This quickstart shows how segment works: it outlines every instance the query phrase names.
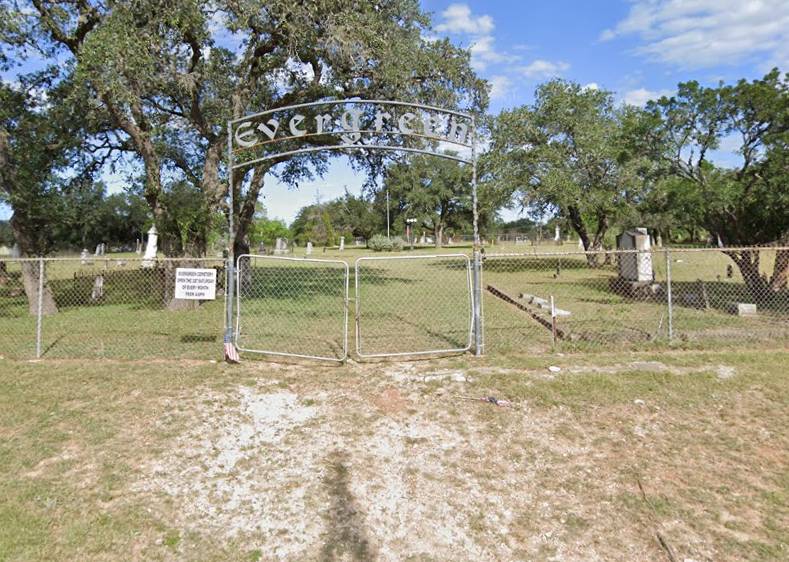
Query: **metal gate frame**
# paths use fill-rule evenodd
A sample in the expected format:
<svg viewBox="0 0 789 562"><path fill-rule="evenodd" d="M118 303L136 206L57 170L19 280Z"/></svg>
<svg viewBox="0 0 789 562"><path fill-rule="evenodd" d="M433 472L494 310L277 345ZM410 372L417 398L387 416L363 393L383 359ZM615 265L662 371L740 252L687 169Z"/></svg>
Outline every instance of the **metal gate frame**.
<svg viewBox="0 0 789 562"><path fill-rule="evenodd" d="M236 324L233 339L239 351L269 355L291 357L344 363L348 356L348 321L349 299L349 283L350 273L348 263L342 260L329 260L325 259L247 254L243 254L237 257L235 275L236 297ZM341 358L265 350L258 350L240 347L238 344L240 331L241 301L240 296L240 282L241 272L240 263L242 258L251 258L274 261L284 261L340 264L344 267L345 285L343 304L344 313L343 332L343 352Z"/></svg>
<svg viewBox="0 0 789 562"><path fill-rule="evenodd" d="M404 256L368 256L360 257L355 260L355 287L356 291L355 298L355 352L358 357L364 358L396 357L439 354L446 353L460 353L469 351L472 347L474 339L474 313L475 309L471 262L468 255L461 253L439 254ZM402 260L435 259L437 258L462 258L466 263L466 271L468 292L469 314L469 323L468 338L466 346L461 348L432 350L413 352L400 352L364 354L362 350L360 316L361 308L359 266L360 262L367 261Z"/></svg>

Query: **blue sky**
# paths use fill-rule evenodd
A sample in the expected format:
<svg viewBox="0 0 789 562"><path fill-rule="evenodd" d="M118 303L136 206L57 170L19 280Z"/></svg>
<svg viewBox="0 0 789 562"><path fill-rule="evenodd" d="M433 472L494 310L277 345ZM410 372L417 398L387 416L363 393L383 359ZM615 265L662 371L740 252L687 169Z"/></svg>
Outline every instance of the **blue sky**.
<svg viewBox="0 0 789 562"><path fill-rule="evenodd" d="M640 105L649 99L671 92L678 82L693 79L712 86L720 80L728 82L759 77L774 66L789 71L789 0L668 0L550 1L472 0L464 2L423 0L423 8L433 14L435 35L449 37L456 43L471 50L474 68L492 84L490 112L531 102L536 84L556 76L615 92L619 100ZM349 170L345 161L338 157L324 178L302 185L295 192L268 180L264 189L264 202L271 216L291 221L300 207L315 201L317 193L324 201L341 195L346 187L353 192L358 192L363 179ZM107 175L106 179L113 191L123 188L123 177ZM722 163L728 159L725 147L717 157ZM0 217L7 217L8 210L0 209ZM505 212L505 218L514 218L515 213Z"/></svg>

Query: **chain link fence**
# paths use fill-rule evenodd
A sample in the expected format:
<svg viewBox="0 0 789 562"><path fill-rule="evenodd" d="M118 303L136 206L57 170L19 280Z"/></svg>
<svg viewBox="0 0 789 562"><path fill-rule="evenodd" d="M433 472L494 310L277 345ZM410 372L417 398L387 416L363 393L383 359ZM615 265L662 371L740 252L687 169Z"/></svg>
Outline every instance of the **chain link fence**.
<svg viewBox="0 0 789 562"><path fill-rule="evenodd" d="M589 254L557 246L555 252L539 248L525 252L513 246L514 253L487 253L482 261L481 298L485 353L662 349L669 346L705 349L789 345L789 248L757 248L653 249L649 251L612 251ZM357 357L394 356L465 350L473 347L471 273L468 255L432 256L417 253L359 258L350 280L348 260L310 260L265 256L240 260L235 338L242 350L341 360L351 351ZM225 262L220 259L170 259L147 263L137 257L0 259L0 356L10 358L178 358L219 359L222 347L226 279ZM217 269L216 301L186 301L174 298L175 270L181 266ZM357 318L348 319L349 300ZM642 280L627 277L636 270ZM349 350L348 338L356 340Z"/></svg>
<svg viewBox="0 0 789 562"><path fill-rule="evenodd" d="M486 254L483 267L484 340L486 353L514 351L543 352L557 349L581 351L620 349L634 350L670 344L696 348L743 345L747 342L784 346L789 343L789 294L786 283L786 248L754 248L724 251L711 249L654 249L649 251L559 252Z"/></svg>
<svg viewBox="0 0 789 562"><path fill-rule="evenodd" d="M379 357L458 352L471 349L472 302L470 258L464 254L446 254L382 257L362 257L357 260L355 269L356 305L356 354L361 357Z"/></svg>
<svg viewBox="0 0 789 562"><path fill-rule="evenodd" d="M112 257L84 258L3 259L0 269L0 355L11 358L214 358L221 357L226 279L224 261L220 259L170 259L146 262L138 258ZM217 270L216 300L208 301L174 299L175 272L179 268L213 268Z"/></svg>
<svg viewBox="0 0 789 562"><path fill-rule="evenodd" d="M274 355L341 361L347 357L349 269L347 263L337 260L324 260L269 256L242 255L238 259L238 282L235 339L239 350Z"/></svg>

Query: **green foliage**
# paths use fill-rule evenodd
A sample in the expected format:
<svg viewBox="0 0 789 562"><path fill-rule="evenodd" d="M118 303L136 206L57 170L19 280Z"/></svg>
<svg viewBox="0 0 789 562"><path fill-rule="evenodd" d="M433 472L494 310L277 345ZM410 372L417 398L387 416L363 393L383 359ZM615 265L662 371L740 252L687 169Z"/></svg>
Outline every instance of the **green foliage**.
<svg viewBox="0 0 789 562"><path fill-rule="evenodd" d="M339 244L339 236L345 236L346 242L355 237L370 238L374 232L379 231L385 227L385 209L382 211L362 197L358 197L346 192L344 196L329 202L311 204L300 209L290 229L295 240L302 245L309 241L317 244L331 246Z"/></svg>
<svg viewBox="0 0 789 562"><path fill-rule="evenodd" d="M41 72L20 76L18 85L0 81L0 201L9 205L13 211L10 224L23 255L41 255L52 251L56 244L52 226L59 223L62 198L73 185L88 181L95 169L95 164L79 152L88 124L79 117L83 109L71 96L73 85L68 78L61 76L59 69L51 68Z"/></svg>
<svg viewBox="0 0 789 562"><path fill-rule="evenodd" d="M405 218L413 218L418 220L415 226L431 230L435 238L436 246L440 246L444 235L450 230L461 231L470 229L472 222L471 189L471 172L469 168L455 161L436 157L417 156L400 163L393 164L387 168L384 179L385 188L388 189L391 200L395 202L395 227L398 232L403 230Z"/></svg>
<svg viewBox="0 0 789 562"><path fill-rule="evenodd" d="M443 106L480 110L488 104L485 84L471 69L469 52L444 40L424 40L430 21L417 0L370 2L272 0L265 2L201 2L190 0L174 3L145 0L106 3L89 1L72 3L39 2L24 12L13 7L4 29L14 24L14 37L36 47L44 58L59 54L67 66L73 66L85 99L96 100L91 112L106 117L116 130L124 150L133 150L145 172L143 193L158 225L180 222L171 206L177 197L167 196L168 182L188 182L204 217L190 221L191 227L211 228L214 215L224 207L227 185L221 161L227 143L225 121L256 111L316 100L353 98L413 100ZM266 173L292 186L323 172L332 153L318 152L294 157L284 162L259 164L249 174L236 173L234 219L237 228L235 246L245 246ZM356 152L350 156L360 170L380 169L380 161ZM223 47L219 37L234 36L235 52ZM196 249L209 237L204 231L191 238ZM336 236L328 222L321 227L330 243ZM303 141L326 147L326 137ZM186 244L172 251L187 251Z"/></svg>
<svg viewBox="0 0 789 562"><path fill-rule="evenodd" d="M14 239L12 230L9 221L0 221L0 245L11 247L14 243Z"/></svg>
<svg viewBox="0 0 789 562"><path fill-rule="evenodd" d="M92 248L97 244L103 242L111 246L125 246L133 249L136 239L142 240L146 228L151 222L148 206L142 197L134 193L119 193L107 195L104 184L87 181L73 185L60 196L58 203L58 220L51 226L55 247L60 248Z"/></svg>
<svg viewBox="0 0 789 562"><path fill-rule="evenodd" d="M789 232L789 179L787 149L789 142L789 75L782 77L776 68L763 78L749 82L742 80L732 86L703 87L694 81L681 83L675 96L662 98L649 104L648 109L656 124L651 147L656 147L667 175L681 179L685 190L695 192L689 196L698 214L698 220L709 232L719 236L725 244L736 246L768 243L781 239ZM731 169L718 168L709 161L710 151L719 148L722 139L732 136L740 142L737 151L741 157L739 167Z"/></svg>
<svg viewBox="0 0 789 562"><path fill-rule="evenodd" d="M374 251L379 252L385 251L389 252L394 251L401 251L404 245L404 241L400 236L386 237L385 235L377 234L368 239L367 244L368 248Z"/></svg>
<svg viewBox="0 0 789 562"><path fill-rule="evenodd" d="M672 214L675 203L690 204L692 219L727 246L745 246L789 242L789 98L789 77L774 69L763 78L751 81L741 80L734 86L703 87L694 81L679 84L677 95L649 102L647 117L654 133L643 138L644 147L661 160L663 175L671 179L662 183L652 200L664 203L663 210ZM780 251L769 280L759 270L759 252L734 250L727 253L738 266L755 299L761 299L775 291L786 289L789 277L789 254ZM709 161L710 152L720 147L721 141L728 136L739 140L740 164L735 168L719 168ZM676 201L674 188L678 182L684 192Z"/></svg>
<svg viewBox="0 0 789 562"><path fill-rule="evenodd" d="M368 248L372 250L377 252L388 251L392 251L393 247L393 244L391 240L385 236L380 234L377 234L368 239L367 244Z"/></svg>
<svg viewBox="0 0 789 562"><path fill-rule="evenodd" d="M276 242L276 238L289 239L291 236L291 232L284 221L277 219L260 218L255 220L250 235L250 240L251 244L256 245L262 243L268 246L273 246Z"/></svg>
<svg viewBox="0 0 789 562"><path fill-rule="evenodd" d="M492 134L493 142L487 163L490 173L488 181L501 190L514 194L524 207L539 215L557 214L566 219L582 240L586 249L600 249L609 227L625 218L639 200L646 186L649 168L649 161L629 147L628 137L638 109L617 107L610 92L585 88L576 83L553 80L537 87L535 103L503 112L494 123Z"/></svg>

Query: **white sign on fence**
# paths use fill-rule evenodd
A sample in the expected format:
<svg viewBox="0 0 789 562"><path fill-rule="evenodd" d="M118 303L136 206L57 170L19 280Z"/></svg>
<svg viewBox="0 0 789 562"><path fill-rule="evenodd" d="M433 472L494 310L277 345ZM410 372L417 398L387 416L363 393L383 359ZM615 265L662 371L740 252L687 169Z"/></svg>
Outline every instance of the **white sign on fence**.
<svg viewBox="0 0 789 562"><path fill-rule="evenodd" d="M214 300L216 296L216 269L184 268L176 268L175 291L175 299L201 300Z"/></svg>

